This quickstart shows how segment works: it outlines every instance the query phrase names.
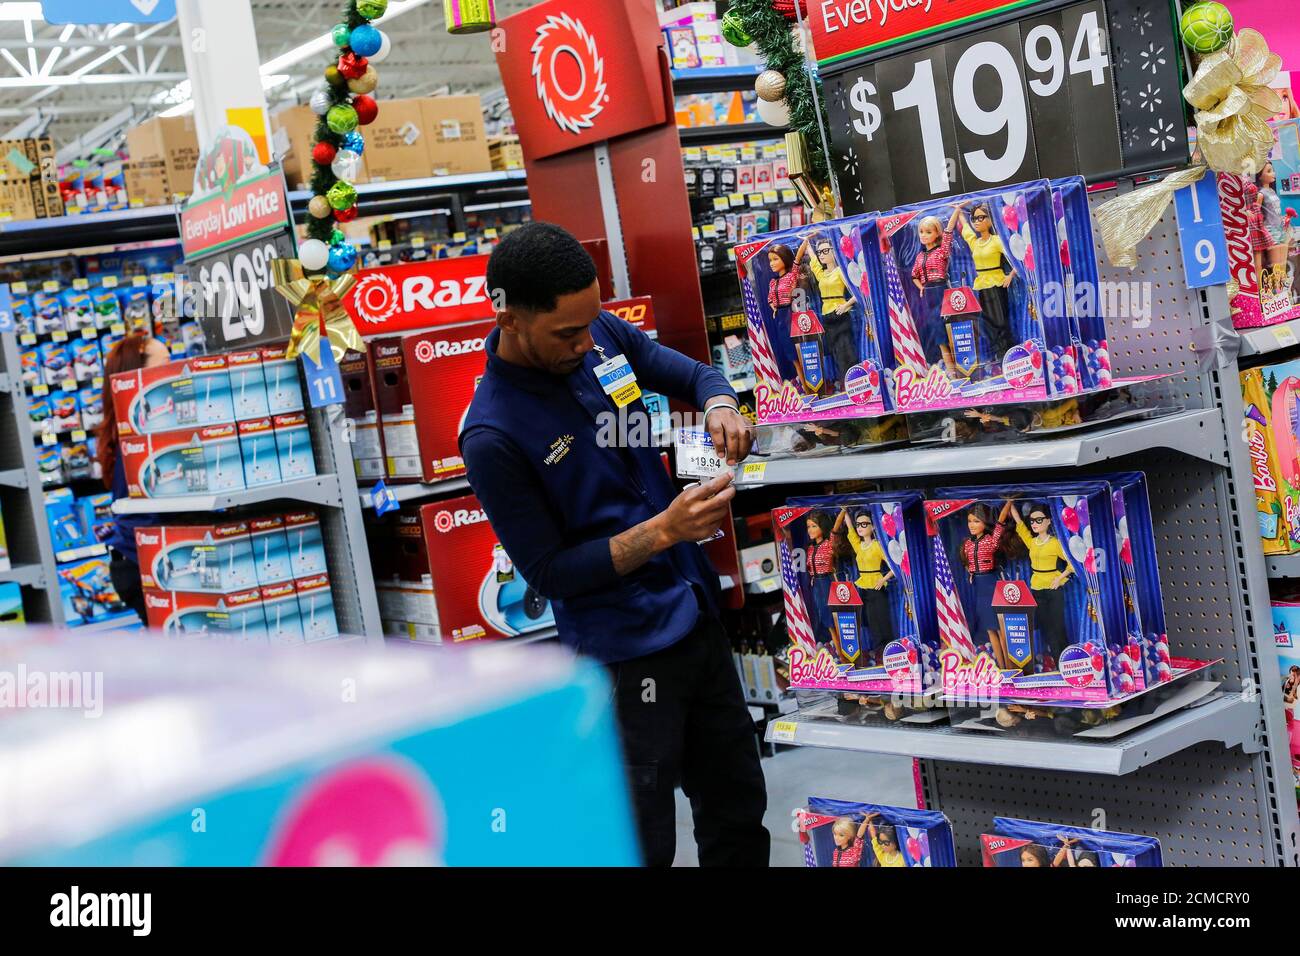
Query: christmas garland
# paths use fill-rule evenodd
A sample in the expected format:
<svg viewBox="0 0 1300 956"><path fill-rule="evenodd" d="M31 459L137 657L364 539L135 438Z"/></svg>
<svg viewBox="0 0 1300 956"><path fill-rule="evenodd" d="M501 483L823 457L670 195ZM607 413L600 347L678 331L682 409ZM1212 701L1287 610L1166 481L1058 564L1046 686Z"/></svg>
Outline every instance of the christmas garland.
<svg viewBox="0 0 1300 956"><path fill-rule="evenodd" d="M319 117L313 144L310 213L307 229L309 238L298 251L305 272L327 271L334 276L345 272L355 265L358 253L339 226L357 218L357 191L352 181L357 176L365 143L359 128L373 122L379 109L371 94L378 85L378 74L372 64L384 60L390 49L389 39L369 22L385 14L388 0L350 0L332 32L338 59L324 70L325 86L311 96L311 108Z"/></svg>
<svg viewBox="0 0 1300 956"><path fill-rule="evenodd" d="M820 89L815 99L803 55L796 47L790 21L777 7L784 6L793 14L793 4L776 0L731 0L728 13L738 16L748 37L756 44L767 68L778 72L786 79L785 100L791 115L790 129L803 134L806 141L813 174L821 182L829 182L830 175L819 123L825 121L824 112L819 113Z"/></svg>

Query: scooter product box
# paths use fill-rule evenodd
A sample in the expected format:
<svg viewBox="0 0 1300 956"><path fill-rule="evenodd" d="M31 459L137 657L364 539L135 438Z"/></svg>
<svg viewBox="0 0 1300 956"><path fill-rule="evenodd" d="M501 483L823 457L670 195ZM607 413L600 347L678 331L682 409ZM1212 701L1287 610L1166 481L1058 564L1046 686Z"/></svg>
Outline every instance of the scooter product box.
<svg viewBox="0 0 1300 956"><path fill-rule="evenodd" d="M1080 827L996 817L993 822L994 833L980 835L983 866L1037 868L1059 867L1118 868L1163 866L1160 842L1152 837Z"/></svg>
<svg viewBox="0 0 1300 956"><path fill-rule="evenodd" d="M422 479L427 482L459 477L466 473L458 444L459 429L485 368L484 340L496 323L490 320L428 331L402 339L405 368L414 402L414 416Z"/></svg>
<svg viewBox="0 0 1300 956"><path fill-rule="evenodd" d="M1045 180L1001 190L988 190L959 197L899 207L886 215L865 218L860 226L873 311L887 320L889 348L887 358L897 409L908 412L964 407L976 399L982 404L1034 401L1081 391L1065 299L1050 186Z"/></svg>
<svg viewBox="0 0 1300 956"><path fill-rule="evenodd" d="M439 617L423 518L419 510L412 512L395 512L385 516L380 532L371 536L371 551L381 616L387 632L413 640L441 643Z"/></svg>
<svg viewBox="0 0 1300 956"><path fill-rule="evenodd" d="M956 867L951 823L941 812L810 797L807 806L797 811L797 825L806 865L813 867Z"/></svg>
<svg viewBox="0 0 1300 956"><path fill-rule="evenodd" d="M248 530L257 584L266 585L293 580L294 577L283 515L274 515L247 519Z"/></svg>
<svg viewBox="0 0 1300 956"><path fill-rule="evenodd" d="M287 347L283 345L261 348L261 358L269 415L285 414L304 410L298 362L287 358Z"/></svg>
<svg viewBox="0 0 1300 956"><path fill-rule="evenodd" d="M278 583L261 586L260 591L268 641L274 645L288 645L303 644L304 637L298 592L292 579Z"/></svg>
<svg viewBox="0 0 1300 956"><path fill-rule="evenodd" d="M144 593L148 625L151 629L161 631L166 638L195 638L239 642L264 643L268 641L261 588L254 586L244 590L220 593L166 591L146 586Z"/></svg>
<svg viewBox="0 0 1300 956"><path fill-rule="evenodd" d="M789 653L790 685L797 688L880 693L920 693L938 683L940 639L930 578L930 558L922 494L907 492L794 498L773 512L792 639Z"/></svg>
<svg viewBox="0 0 1300 956"><path fill-rule="evenodd" d="M135 534L142 585L164 591L208 592L221 593L245 590L259 584L253 545L248 524L242 520L217 524L172 525L137 528Z"/></svg>
<svg viewBox="0 0 1300 956"><path fill-rule="evenodd" d="M316 475L316 467L307 416L302 411L273 416L272 422L279 461L281 480L286 482Z"/></svg>
<svg viewBox="0 0 1300 956"><path fill-rule="evenodd" d="M225 492L244 488L244 472L236 426L230 423L120 438L120 449L130 497L163 497L188 494Z"/></svg>
<svg viewBox="0 0 1300 956"><path fill-rule="evenodd" d="M264 418L270 414L260 349L253 349L226 353L226 357L230 379L234 416L239 421Z"/></svg>
<svg viewBox="0 0 1300 956"><path fill-rule="evenodd" d="M140 435L194 426L222 424L235 421L226 356L212 355L172 361L162 365L113 375L109 380L120 435Z"/></svg>
<svg viewBox="0 0 1300 956"><path fill-rule="evenodd" d="M1110 486L1102 481L1061 486L1049 484L939 488L926 504L933 553L933 585L941 639L939 658L944 696L950 700L975 702L995 698L1102 701L1119 695L1123 667L1121 650L1126 644Z"/></svg>
<svg viewBox="0 0 1300 956"><path fill-rule="evenodd" d="M275 432L270 418L238 422L240 453L243 462L245 487L251 488L263 485L282 483Z"/></svg>
<svg viewBox="0 0 1300 956"><path fill-rule="evenodd" d="M319 517L315 512L309 511L287 512L284 516L284 525L288 544L292 575L295 579L325 573L327 569L324 546Z"/></svg>
<svg viewBox="0 0 1300 956"><path fill-rule="evenodd" d="M1256 496L1259 532L1265 554L1289 554L1300 550L1300 438L1297 434L1297 402L1300 397L1300 359L1252 368L1240 372L1244 409L1243 430L1251 461L1251 474Z"/></svg>
<svg viewBox="0 0 1300 956"><path fill-rule="evenodd" d="M386 479L399 482L416 482L422 476L421 459L412 394L401 338L374 339L370 344L370 365L385 453Z"/></svg>
<svg viewBox="0 0 1300 956"><path fill-rule="evenodd" d="M1286 731L1296 794L1300 799L1300 600L1273 600L1272 605L1274 636L1282 685L1282 705L1284 710Z"/></svg>
<svg viewBox="0 0 1300 956"><path fill-rule="evenodd" d="M874 305L864 283L866 266L860 226L864 216L775 233L740 244L735 251L756 381L754 391L758 424L776 424L880 415L894 406L884 373L889 356L887 311Z"/></svg>
<svg viewBox="0 0 1300 956"><path fill-rule="evenodd" d="M357 479L365 483L372 483L385 477L384 451L377 407L367 354L362 352L348 352L338 364L344 392L343 413L353 431L352 452Z"/></svg>
<svg viewBox="0 0 1300 956"><path fill-rule="evenodd" d="M424 505L420 510L434 590L437 599L441 641L454 644L472 639L510 637L552 626L555 622L549 601L530 588L499 543L478 500L472 495Z"/></svg>
<svg viewBox="0 0 1300 956"><path fill-rule="evenodd" d="M294 583L298 598L301 627L305 642L310 642L332 638L338 636L339 632L328 575L321 573L297 578Z"/></svg>

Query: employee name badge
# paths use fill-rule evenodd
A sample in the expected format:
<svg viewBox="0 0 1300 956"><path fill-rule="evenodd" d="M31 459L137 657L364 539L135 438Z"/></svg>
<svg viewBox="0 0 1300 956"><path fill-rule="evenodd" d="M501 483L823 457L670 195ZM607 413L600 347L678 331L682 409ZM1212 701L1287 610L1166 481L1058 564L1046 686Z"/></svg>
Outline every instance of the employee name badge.
<svg viewBox="0 0 1300 956"><path fill-rule="evenodd" d="M728 469L726 462L718 456L709 433L698 429L678 428L674 436L676 469L677 477L709 479Z"/></svg>
<svg viewBox="0 0 1300 956"><path fill-rule="evenodd" d="M624 355L618 354L596 366L594 370L599 383L606 394L610 396L619 408L624 408L642 396L634 372ZM600 356L604 358L604 352L600 349Z"/></svg>

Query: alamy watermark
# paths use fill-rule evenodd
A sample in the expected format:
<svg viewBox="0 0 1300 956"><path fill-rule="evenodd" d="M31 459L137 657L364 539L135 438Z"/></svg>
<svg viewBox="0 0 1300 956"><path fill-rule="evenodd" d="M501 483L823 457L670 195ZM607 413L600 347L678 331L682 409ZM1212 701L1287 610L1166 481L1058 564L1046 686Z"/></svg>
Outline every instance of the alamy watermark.
<svg viewBox="0 0 1300 956"><path fill-rule="evenodd" d="M20 662L14 669L0 670L0 711L16 709L57 709L80 710L85 718L99 718L103 712L103 672L53 671L30 670Z"/></svg>

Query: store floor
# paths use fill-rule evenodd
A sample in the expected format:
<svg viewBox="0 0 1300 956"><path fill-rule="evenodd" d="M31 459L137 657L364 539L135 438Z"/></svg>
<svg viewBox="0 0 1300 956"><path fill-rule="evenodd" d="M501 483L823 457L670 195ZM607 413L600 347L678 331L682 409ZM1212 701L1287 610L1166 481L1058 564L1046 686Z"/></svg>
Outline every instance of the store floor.
<svg viewBox="0 0 1300 956"><path fill-rule="evenodd" d="M910 807L916 807L911 758L854 753L806 747L784 748L773 757L765 757L762 762L767 784L768 804L765 823L771 835L771 866L804 866L803 853L797 834L792 828L792 811L804 805L810 795ZM698 866L690 807L684 794L677 790L677 849L674 866Z"/></svg>

